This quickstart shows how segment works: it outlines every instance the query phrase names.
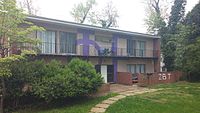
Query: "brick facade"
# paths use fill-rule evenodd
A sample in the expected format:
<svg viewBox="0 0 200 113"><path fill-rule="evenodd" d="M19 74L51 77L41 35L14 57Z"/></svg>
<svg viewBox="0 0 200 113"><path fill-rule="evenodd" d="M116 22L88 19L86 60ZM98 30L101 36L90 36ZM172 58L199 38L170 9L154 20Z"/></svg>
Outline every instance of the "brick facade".
<svg viewBox="0 0 200 113"><path fill-rule="evenodd" d="M131 73L127 72L118 72L117 77L117 82L115 83L127 85L132 85L132 77Z"/></svg>
<svg viewBox="0 0 200 113"><path fill-rule="evenodd" d="M138 74L138 83L141 87L142 86L152 85L159 84L174 83L180 80L180 78L183 74L183 73L179 71L175 71L173 72L163 72L148 74L146 75Z"/></svg>

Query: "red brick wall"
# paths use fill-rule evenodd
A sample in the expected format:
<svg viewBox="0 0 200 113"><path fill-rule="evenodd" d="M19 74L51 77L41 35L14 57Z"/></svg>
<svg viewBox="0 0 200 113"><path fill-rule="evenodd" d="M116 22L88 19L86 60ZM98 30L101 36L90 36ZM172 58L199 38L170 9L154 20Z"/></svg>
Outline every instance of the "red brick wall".
<svg viewBox="0 0 200 113"><path fill-rule="evenodd" d="M141 85L149 85L160 84L169 83L173 83L179 81L180 77L182 76L182 72L176 71L172 72L164 72L154 73L151 75L146 75L138 74L138 84Z"/></svg>
<svg viewBox="0 0 200 113"><path fill-rule="evenodd" d="M153 39L153 43L154 47L153 45L154 51L154 56L158 58L157 60L154 60L154 72L160 72L160 58L161 60L160 55L161 55L160 50L160 39Z"/></svg>
<svg viewBox="0 0 200 113"><path fill-rule="evenodd" d="M132 85L132 77L131 73L127 72L118 72L117 75L117 83L120 84L128 85Z"/></svg>

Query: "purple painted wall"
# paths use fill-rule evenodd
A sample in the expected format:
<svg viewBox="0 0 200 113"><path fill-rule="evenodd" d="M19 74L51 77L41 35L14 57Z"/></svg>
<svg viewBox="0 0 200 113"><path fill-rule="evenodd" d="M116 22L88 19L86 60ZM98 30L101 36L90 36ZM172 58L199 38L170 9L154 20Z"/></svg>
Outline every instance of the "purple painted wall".
<svg viewBox="0 0 200 113"><path fill-rule="evenodd" d="M93 45L94 46L96 50L100 50L100 47L99 46L95 41L89 40L89 36L92 35L94 35L94 31L90 30L80 29L78 29L78 33L84 34L83 35L83 39L77 40L77 44L76 42L77 45L83 44L83 56L88 56L89 54L89 45Z"/></svg>
<svg viewBox="0 0 200 113"><path fill-rule="evenodd" d="M119 36L115 34L113 34L113 35L112 39L113 37L112 42L112 50L114 54L117 54L117 43ZM118 63L118 62L116 58L114 58L113 57L112 62L114 66L114 82L117 82L117 71L118 65L117 67Z"/></svg>
<svg viewBox="0 0 200 113"><path fill-rule="evenodd" d="M89 37L90 35L94 35L94 31L82 29L78 29L78 33L84 34L83 35L83 39L77 40L77 45L83 44L83 54L84 56L88 56L89 54L89 45L93 45L94 46L96 50L100 50L100 46L94 41L90 40ZM115 34L113 34L112 41L112 50L114 54L117 54L117 46L119 35ZM117 82L117 74L118 62L117 58L113 58L112 61L114 68L114 82ZM102 63L102 59L99 59L99 63Z"/></svg>

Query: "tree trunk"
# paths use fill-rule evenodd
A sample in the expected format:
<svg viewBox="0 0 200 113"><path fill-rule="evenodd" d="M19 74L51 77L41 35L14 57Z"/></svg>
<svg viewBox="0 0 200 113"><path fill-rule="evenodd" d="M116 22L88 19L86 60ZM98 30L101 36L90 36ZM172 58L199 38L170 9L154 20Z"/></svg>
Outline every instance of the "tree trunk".
<svg viewBox="0 0 200 113"><path fill-rule="evenodd" d="M1 77L1 84L2 88L1 101L0 109L0 113L3 113L4 111L4 100L5 94L6 92L4 91L6 91L5 88L5 82L3 77Z"/></svg>

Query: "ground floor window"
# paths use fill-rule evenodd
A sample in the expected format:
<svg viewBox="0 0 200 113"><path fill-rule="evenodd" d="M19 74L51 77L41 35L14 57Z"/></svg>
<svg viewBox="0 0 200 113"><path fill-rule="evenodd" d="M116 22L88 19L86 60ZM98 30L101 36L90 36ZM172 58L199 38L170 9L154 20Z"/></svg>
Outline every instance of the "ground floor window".
<svg viewBox="0 0 200 113"><path fill-rule="evenodd" d="M136 73L145 73L145 64L137 64L136 67Z"/></svg>
<svg viewBox="0 0 200 113"><path fill-rule="evenodd" d="M132 75L132 79L137 79L136 73L145 73L145 64L128 64L127 67L127 71L131 73Z"/></svg>

